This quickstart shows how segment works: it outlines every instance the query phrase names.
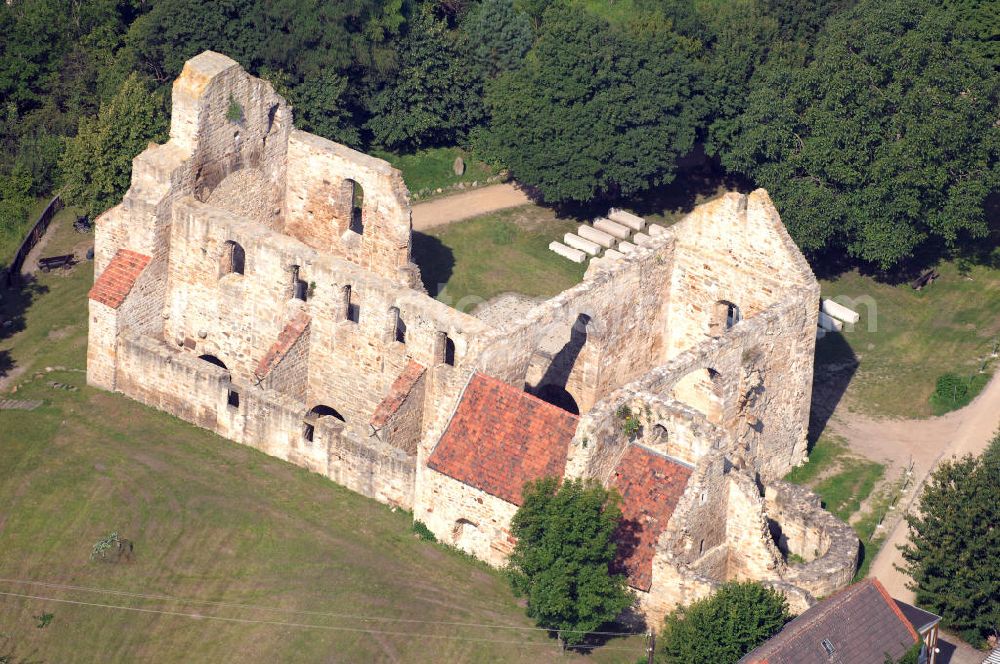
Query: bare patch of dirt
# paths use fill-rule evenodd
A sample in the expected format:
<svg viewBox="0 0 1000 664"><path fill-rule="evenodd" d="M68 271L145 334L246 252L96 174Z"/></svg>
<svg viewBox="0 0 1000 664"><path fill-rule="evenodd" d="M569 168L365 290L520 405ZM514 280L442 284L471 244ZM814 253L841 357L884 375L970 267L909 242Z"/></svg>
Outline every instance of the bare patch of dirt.
<svg viewBox="0 0 1000 664"><path fill-rule="evenodd" d="M481 215L493 211L530 204L531 200L526 193L512 184L497 184L418 204L412 207L412 227L416 232L437 226Z"/></svg>

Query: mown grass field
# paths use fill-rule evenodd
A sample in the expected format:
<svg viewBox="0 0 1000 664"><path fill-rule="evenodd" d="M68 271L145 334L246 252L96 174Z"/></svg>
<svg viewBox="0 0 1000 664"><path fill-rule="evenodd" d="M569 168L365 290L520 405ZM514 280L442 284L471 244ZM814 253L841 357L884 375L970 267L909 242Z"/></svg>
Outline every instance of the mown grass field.
<svg viewBox="0 0 1000 664"><path fill-rule="evenodd" d="M24 322L0 331L0 354L7 353L8 367L24 368L17 391L1 398L42 399L45 405L32 412L0 410L0 594L0 636L0 657L36 662L521 662L562 661L556 642L532 627L500 574L450 549L414 537L409 516L350 492L317 475L223 439L119 396L85 386L86 294L92 280L92 264L82 262L72 272L41 275L30 301L4 294L2 317ZM115 564L89 561L94 542L114 530L135 543L135 562ZM641 638L614 640L580 662L634 662L642 652ZM81 238L62 229L50 246L71 246ZM105 590L98 592L24 584L19 579ZM53 614L47 627L38 627L44 614Z"/></svg>
<svg viewBox="0 0 1000 664"><path fill-rule="evenodd" d="M587 264L577 264L559 256L548 249L549 242L562 239L566 232L575 231L580 221L557 217L552 210L540 206L528 205L486 215L413 234L413 259L421 268L425 286L429 293L452 306L468 312L477 304L503 292L513 291L534 297L550 297L580 282Z"/></svg>
<svg viewBox="0 0 1000 664"><path fill-rule="evenodd" d="M1000 271L985 266L966 266L963 271L952 261L937 266L942 277L918 293L907 284L889 285L852 272L822 282L822 294L852 305L861 315L860 323L842 333L846 345L825 338L817 343L818 364L858 361L857 370L846 392L848 408L879 417L925 417L932 414L931 398L938 377L949 371L968 378L977 374L1000 340Z"/></svg>

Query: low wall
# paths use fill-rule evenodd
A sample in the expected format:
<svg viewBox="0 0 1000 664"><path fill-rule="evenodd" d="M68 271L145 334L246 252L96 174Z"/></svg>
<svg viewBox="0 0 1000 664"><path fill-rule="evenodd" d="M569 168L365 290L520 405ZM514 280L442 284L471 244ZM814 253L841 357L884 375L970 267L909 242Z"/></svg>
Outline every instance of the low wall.
<svg viewBox="0 0 1000 664"><path fill-rule="evenodd" d="M123 336L118 349L117 390L132 398L240 443L321 474L354 491L384 503L412 509L415 478L415 457L372 438L363 441L345 432L339 422L327 418L316 422L311 442L302 435L307 405L275 392L231 381L229 372L153 338L134 334Z"/></svg>
<svg viewBox="0 0 1000 664"><path fill-rule="evenodd" d="M765 507L772 526L772 534L778 533L776 526L781 527L776 543L783 553L798 555L808 562L788 566L783 576L784 581L805 589L817 597L824 597L849 584L852 580L857 568L859 549L859 541L851 527L823 509L819 497L806 489L783 481L775 481L765 486Z"/></svg>

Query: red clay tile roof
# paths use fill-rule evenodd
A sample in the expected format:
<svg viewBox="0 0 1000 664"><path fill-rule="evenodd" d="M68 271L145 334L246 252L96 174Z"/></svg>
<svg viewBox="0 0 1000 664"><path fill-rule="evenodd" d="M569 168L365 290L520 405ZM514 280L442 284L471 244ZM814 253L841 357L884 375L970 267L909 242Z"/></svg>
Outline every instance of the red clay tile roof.
<svg viewBox="0 0 1000 664"><path fill-rule="evenodd" d="M371 425L377 429L382 428L405 401L413 388L426 371L426 367L410 359L403 372L396 379L386 395L376 408L371 420Z"/></svg>
<svg viewBox="0 0 1000 664"><path fill-rule="evenodd" d="M277 340L271 347L268 352L259 362L256 371L257 378L263 378L276 366L309 326L311 319L304 311L299 311L280 333Z"/></svg>
<svg viewBox="0 0 1000 664"><path fill-rule="evenodd" d="M105 305L116 310L124 301L131 290L135 282L150 261L150 257L125 249L119 249L105 269L98 278L89 292L89 298Z"/></svg>
<svg viewBox="0 0 1000 664"><path fill-rule="evenodd" d="M690 467L632 443L628 448L616 468L610 482L621 494L623 519L616 536L618 541L620 558L618 562L628 573L630 586L646 592L651 588L652 562L657 541L667 525L686 487L692 471Z"/></svg>
<svg viewBox="0 0 1000 664"><path fill-rule="evenodd" d="M579 417L499 380L477 372L471 379L449 424L428 461L428 467L515 505L522 503L521 489L526 482L548 476L563 477L569 444L575 433Z"/></svg>
<svg viewBox="0 0 1000 664"><path fill-rule="evenodd" d="M740 660L740 664L883 664L887 654L895 660L900 657L919 640L917 633L878 580L869 578L846 588L812 607L788 624L776 635ZM823 644L826 639L834 650L832 654L828 653Z"/></svg>

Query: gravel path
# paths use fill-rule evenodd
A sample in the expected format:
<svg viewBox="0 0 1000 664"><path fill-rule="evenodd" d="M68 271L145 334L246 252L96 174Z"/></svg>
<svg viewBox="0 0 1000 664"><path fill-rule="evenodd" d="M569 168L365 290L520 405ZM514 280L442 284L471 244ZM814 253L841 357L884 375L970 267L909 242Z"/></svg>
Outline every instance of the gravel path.
<svg viewBox="0 0 1000 664"><path fill-rule="evenodd" d="M905 511L901 509L885 543L872 563L869 574L878 578L893 597L909 602L914 601L914 594L905 587L911 579L894 568L904 562L897 547L907 542L908 528L901 514L913 509L921 487L932 469L942 460L971 453L977 454L984 450L1000 424L1000 413L995 406L1000 400L1000 374L996 374L975 400L966 407L939 417L916 420L876 420L853 413L836 413L829 424L831 431L846 438L851 449L867 458L887 464L887 478L894 479L912 458L914 478L917 488L904 499Z"/></svg>
<svg viewBox="0 0 1000 664"><path fill-rule="evenodd" d="M529 204L533 202L523 191L511 183L493 185L417 204L412 207L412 227L415 232L499 210Z"/></svg>

